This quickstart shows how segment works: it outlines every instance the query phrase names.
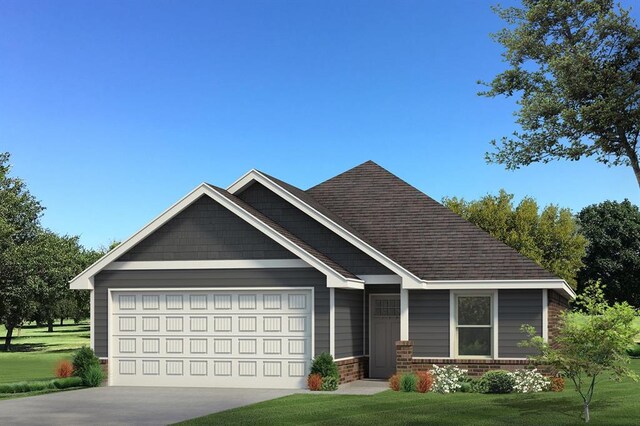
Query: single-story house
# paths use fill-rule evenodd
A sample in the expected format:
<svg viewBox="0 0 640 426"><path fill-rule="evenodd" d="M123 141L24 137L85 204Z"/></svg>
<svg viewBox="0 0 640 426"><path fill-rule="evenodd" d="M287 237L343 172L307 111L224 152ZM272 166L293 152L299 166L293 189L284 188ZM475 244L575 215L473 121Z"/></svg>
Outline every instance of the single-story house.
<svg viewBox="0 0 640 426"><path fill-rule="evenodd" d="M433 364L458 364L476 374L491 368L514 368L526 364L527 349L517 346L525 337L519 326L531 323L545 339L552 338L558 315L575 294L566 282L494 238L370 160L305 191L254 169L225 189L204 182L71 281L71 288L91 291L91 346L108 368L108 384L130 386L177 386L294 388L304 387L312 358L323 351L334 355L344 382L365 378L386 378L395 372L423 369Z"/></svg>

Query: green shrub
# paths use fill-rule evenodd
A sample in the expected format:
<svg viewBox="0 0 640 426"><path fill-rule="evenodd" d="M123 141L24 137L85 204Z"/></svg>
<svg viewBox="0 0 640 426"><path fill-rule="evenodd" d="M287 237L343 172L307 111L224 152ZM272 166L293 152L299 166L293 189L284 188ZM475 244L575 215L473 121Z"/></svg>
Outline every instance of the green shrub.
<svg viewBox="0 0 640 426"><path fill-rule="evenodd" d="M328 353L324 352L316 356L313 361L311 367L310 374L320 374L324 379L328 377L334 377L338 382L339 378L339 373L338 368L334 361L332 356Z"/></svg>
<svg viewBox="0 0 640 426"><path fill-rule="evenodd" d="M338 386L338 379L332 376L326 376L328 377L323 377L322 381L321 390L324 391L333 391L337 390Z"/></svg>
<svg viewBox="0 0 640 426"><path fill-rule="evenodd" d="M0 394L7 394L33 392L50 389L63 389L82 386L82 379L78 377L72 377L70 378L66 378L47 381L41 381L21 382L5 384L0 385Z"/></svg>
<svg viewBox="0 0 640 426"><path fill-rule="evenodd" d="M483 387L486 386L485 393L500 394L511 393L515 384L515 379L510 372L498 370L496 371L488 371L483 375L481 380L484 382Z"/></svg>
<svg viewBox="0 0 640 426"><path fill-rule="evenodd" d="M82 381L85 386L94 387L100 386L105 378L104 373L100 365L92 365L85 371L82 377Z"/></svg>
<svg viewBox="0 0 640 426"><path fill-rule="evenodd" d="M411 373L407 373L402 375L400 379L400 390L404 392L416 392L417 388L418 378L415 374Z"/></svg>
<svg viewBox="0 0 640 426"><path fill-rule="evenodd" d="M74 375L83 378L88 370L94 366L100 367L99 359L95 355L94 351L90 348L83 346L74 355L72 363L73 363Z"/></svg>
<svg viewBox="0 0 640 426"><path fill-rule="evenodd" d="M635 358L639 358L640 356L640 344L636 343L636 344L626 349L627 354L631 357Z"/></svg>
<svg viewBox="0 0 640 426"><path fill-rule="evenodd" d="M482 378L475 380L470 381L471 387L471 392L474 393L488 393L488 388L487 381Z"/></svg>

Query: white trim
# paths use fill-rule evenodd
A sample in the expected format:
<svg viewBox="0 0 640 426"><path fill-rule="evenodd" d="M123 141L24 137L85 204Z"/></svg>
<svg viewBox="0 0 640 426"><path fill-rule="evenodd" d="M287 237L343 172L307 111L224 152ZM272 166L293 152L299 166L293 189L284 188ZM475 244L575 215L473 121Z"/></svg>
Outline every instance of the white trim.
<svg viewBox="0 0 640 426"><path fill-rule="evenodd" d="M95 351L95 328L94 324L95 314L95 290L90 290L90 348Z"/></svg>
<svg viewBox="0 0 640 426"><path fill-rule="evenodd" d="M271 268L309 268L309 264L299 259L252 259L250 260L211 260L169 261L115 261L107 265L103 270L172 270L195 269L248 269Z"/></svg>
<svg viewBox="0 0 640 426"><path fill-rule="evenodd" d="M476 289L467 291L450 291L450 357L453 359L476 359L480 360L497 359L498 355L498 290L492 289L493 290ZM461 296L463 297L467 296L490 297L491 309L491 328L492 332L491 343L491 355L486 356L478 355L459 355L458 350L457 298ZM481 326L485 328L488 326Z"/></svg>
<svg viewBox="0 0 640 426"><path fill-rule="evenodd" d="M367 330L368 332L368 340L367 338L368 346L368 350L365 356L369 357L368 372L370 378L371 376L371 370L372 364L371 360L372 354L371 346L372 338L371 340L372 324L372 298L376 296L394 296L398 297L400 295L397 293L369 293L368 304L368 322L369 322ZM393 342L394 347L395 349L395 342Z"/></svg>
<svg viewBox="0 0 640 426"><path fill-rule="evenodd" d="M128 239L116 247L84 271L70 281L70 289L93 289L93 283L90 279L112 262L202 196L206 195L257 229L313 267L327 275L327 286L335 287L357 288L359 284L364 285L363 281L345 277L327 265L250 213L246 210L231 201L204 182Z"/></svg>
<svg viewBox="0 0 640 426"><path fill-rule="evenodd" d="M409 340L409 305L408 290L401 288L400 291L400 340L406 341Z"/></svg>
<svg viewBox="0 0 640 426"><path fill-rule="evenodd" d="M335 358L335 288L330 288L329 291L329 345L330 355Z"/></svg>
<svg viewBox="0 0 640 426"><path fill-rule="evenodd" d="M256 181L263 185L278 195L352 244L370 256L389 269L406 279L406 283L403 278L403 285L409 285L408 289L414 286L420 287L422 280L411 272L369 244L327 217L317 210L289 192L284 188L257 170L252 169L230 185L226 190L232 194L234 194L249 186L251 182Z"/></svg>
<svg viewBox="0 0 640 426"><path fill-rule="evenodd" d="M572 288L563 280L555 279L547 280L459 280L437 281L424 281L424 285L421 289L428 290L466 290L507 289L554 289L562 291L570 298L574 298L576 294ZM481 284L485 287L480 287Z"/></svg>
<svg viewBox="0 0 640 426"><path fill-rule="evenodd" d="M402 284L402 278L398 275L394 274L390 274L384 275L380 275L358 275L358 277L364 281L366 285Z"/></svg>
<svg viewBox="0 0 640 426"><path fill-rule="evenodd" d="M548 289L543 289L542 292L542 335L544 342L548 342Z"/></svg>
<svg viewBox="0 0 640 426"><path fill-rule="evenodd" d="M361 355L359 356L352 356L335 359L334 358L334 362L344 361L356 359L365 357L365 355Z"/></svg>

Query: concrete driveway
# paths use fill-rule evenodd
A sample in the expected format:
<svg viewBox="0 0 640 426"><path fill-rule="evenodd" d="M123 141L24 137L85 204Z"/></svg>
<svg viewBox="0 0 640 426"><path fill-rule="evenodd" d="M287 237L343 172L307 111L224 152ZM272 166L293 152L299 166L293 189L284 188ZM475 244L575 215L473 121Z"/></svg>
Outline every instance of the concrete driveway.
<svg viewBox="0 0 640 426"><path fill-rule="evenodd" d="M164 425L225 410L293 394L296 390L244 389L177 388L133 387L100 387L88 389L60 392L38 396L0 401L0 425L84 425L88 424L107 425Z"/></svg>

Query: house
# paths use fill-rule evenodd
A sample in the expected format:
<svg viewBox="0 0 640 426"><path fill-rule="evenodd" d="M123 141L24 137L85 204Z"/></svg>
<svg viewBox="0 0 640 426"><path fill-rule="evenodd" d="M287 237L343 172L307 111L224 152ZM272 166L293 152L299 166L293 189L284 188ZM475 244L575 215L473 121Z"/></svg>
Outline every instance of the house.
<svg viewBox="0 0 640 426"><path fill-rule="evenodd" d="M527 259L370 160L305 191L254 169L225 189L203 183L71 281L71 288L91 291L91 346L108 367L110 385L303 388L312 358L322 352L332 353L339 367L342 383L366 377L385 378L397 371L419 370L434 364L458 364L477 374L491 368L516 368L526 363L527 349L517 345L525 337L519 326L531 323L545 339L552 338L559 313L575 295L566 282Z"/></svg>

